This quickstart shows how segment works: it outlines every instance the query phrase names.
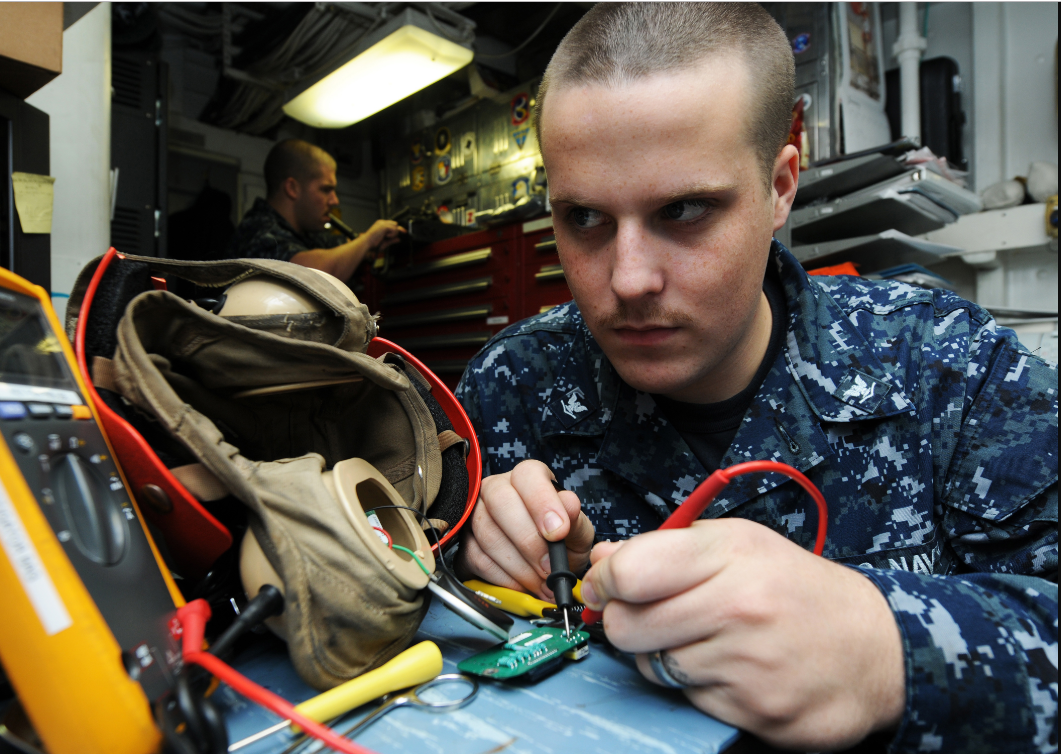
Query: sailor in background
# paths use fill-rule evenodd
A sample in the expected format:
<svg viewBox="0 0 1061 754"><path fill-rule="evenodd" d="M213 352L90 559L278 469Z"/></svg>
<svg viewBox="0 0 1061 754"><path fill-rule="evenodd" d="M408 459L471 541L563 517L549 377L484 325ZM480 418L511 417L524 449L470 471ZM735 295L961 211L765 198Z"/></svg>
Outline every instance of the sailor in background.
<svg viewBox="0 0 1061 754"><path fill-rule="evenodd" d="M404 229L392 220L377 220L368 231L349 241L325 230L331 211L339 205L336 189L336 162L326 151L304 141L289 139L275 144L267 157L264 168L267 191L267 199L259 198L243 218L228 247L228 258L269 258L287 261L328 272L341 280L348 280L368 253L384 249L396 242Z"/></svg>

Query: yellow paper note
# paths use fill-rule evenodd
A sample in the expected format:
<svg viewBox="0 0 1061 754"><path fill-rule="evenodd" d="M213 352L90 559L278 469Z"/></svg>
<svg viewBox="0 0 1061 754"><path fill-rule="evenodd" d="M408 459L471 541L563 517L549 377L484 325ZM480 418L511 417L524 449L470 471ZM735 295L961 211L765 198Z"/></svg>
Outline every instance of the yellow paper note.
<svg viewBox="0 0 1061 754"><path fill-rule="evenodd" d="M50 234L52 224L54 177L14 171L11 176L17 213L20 220L23 233L30 234Z"/></svg>

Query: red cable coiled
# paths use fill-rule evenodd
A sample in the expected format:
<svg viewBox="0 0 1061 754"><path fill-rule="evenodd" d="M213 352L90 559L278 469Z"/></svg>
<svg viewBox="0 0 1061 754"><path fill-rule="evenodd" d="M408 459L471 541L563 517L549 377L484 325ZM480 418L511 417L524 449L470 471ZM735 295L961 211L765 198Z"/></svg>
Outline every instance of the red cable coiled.
<svg viewBox="0 0 1061 754"><path fill-rule="evenodd" d="M813 550L815 555L822 555L826 538L828 518L828 511L824 497L814 484L802 473L788 465L773 461L750 461L737 464L724 469L717 470L699 485L659 528L660 530L686 528L699 518L726 485L738 476L750 473L763 472L771 472L780 473L796 481L812 498L817 506L819 516L817 536ZM586 606L581 615L581 619L587 626L600 620L602 613Z"/></svg>

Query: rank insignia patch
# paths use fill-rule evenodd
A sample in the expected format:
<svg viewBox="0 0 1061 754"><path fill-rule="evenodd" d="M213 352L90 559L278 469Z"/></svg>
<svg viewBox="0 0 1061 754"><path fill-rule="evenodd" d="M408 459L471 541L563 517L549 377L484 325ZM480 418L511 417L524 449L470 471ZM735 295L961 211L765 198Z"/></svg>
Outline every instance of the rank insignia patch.
<svg viewBox="0 0 1061 754"><path fill-rule="evenodd" d="M552 401L549 405L550 409L564 427L569 429L575 424L596 412L597 406L589 406L581 389L576 388Z"/></svg>
<svg viewBox="0 0 1061 754"><path fill-rule="evenodd" d="M843 380L836 395L840 400L867 412L874 412L892 387L884 382L858 371L854 371Z"/></svg>

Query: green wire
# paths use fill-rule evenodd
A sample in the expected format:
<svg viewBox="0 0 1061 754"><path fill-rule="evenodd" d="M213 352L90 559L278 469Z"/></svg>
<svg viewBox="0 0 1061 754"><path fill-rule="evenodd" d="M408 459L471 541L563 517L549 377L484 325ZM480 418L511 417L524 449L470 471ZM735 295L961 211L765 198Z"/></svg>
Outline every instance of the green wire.
<svg viewBox="0 0 1061 754"><path fill-rule="evenodd" d="M425 574L430 577L431 573L416 554L415 552L402 546L392 544L391 549L404 552L410 555ZM436 541L441 545L437 532L425 515L415 509L402 506L382 506L389 508L396 508L409 510L416 513L429 523ZM374 513L378 509L374 508L365 512L367 516Z"/></svg>
<svg viewBox="0 0 1061 754"><path fill-rule="evenodd" d="M427 576L431 577L431 574L415 552L405 547L393 544L392 549L409 554L415 561Z"/></svg>

